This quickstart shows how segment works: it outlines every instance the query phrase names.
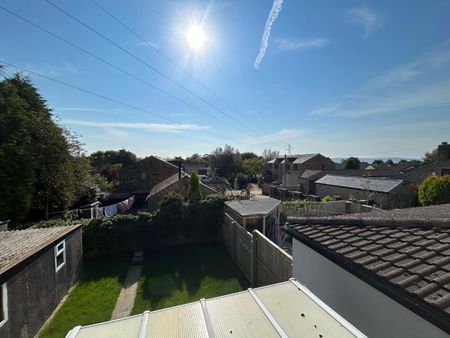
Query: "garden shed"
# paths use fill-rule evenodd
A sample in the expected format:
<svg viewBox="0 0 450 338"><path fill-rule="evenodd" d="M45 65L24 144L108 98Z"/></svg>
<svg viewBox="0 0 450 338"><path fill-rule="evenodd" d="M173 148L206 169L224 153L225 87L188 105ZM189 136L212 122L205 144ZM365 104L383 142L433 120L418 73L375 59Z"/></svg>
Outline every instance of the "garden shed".
<svg viewBox="0 0 450 338"><path fill-rule="evenodd" d="M226 212L239 224L251 232L251 231L256 229L260 231L265 235L269 225L271 225L274 218L279 222L281 200L272 198L253 198L246 200L235 200L226 202Z"/></svg>

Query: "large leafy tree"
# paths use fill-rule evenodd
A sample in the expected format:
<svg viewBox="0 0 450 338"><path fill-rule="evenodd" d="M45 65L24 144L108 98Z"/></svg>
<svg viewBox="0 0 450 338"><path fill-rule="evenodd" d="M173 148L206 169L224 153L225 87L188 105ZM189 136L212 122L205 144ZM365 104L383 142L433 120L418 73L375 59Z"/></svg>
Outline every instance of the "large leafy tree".
<svg viewBox="0 0 450 338"><path fill-rule="evenodd" d="M233 180L237 173L243 172L243 162L240 154L238 150L228 145L223 148L219 147L215 149L212 153L209 158L210 162L210 166L216 173L220 177L224 177L229 180Z"/></svg>
<svg viewBox="0 0 450 338"><path fill-rule="evenodd" d="M137 162L137 156L133 153L124 149L122 149L115 151L117 150L97 151L90 155L90 159L92 166L98 170L100 170L106 166L111 165L118 165L121 167L125 167L132 164Z"/></svg>
<svg viewBox="0 0 450 338"><path fill-rule="evenodd" d="M52 114L45 101L28 79L17 74L0 82L0 164L2 168L0 176L0 189L3 195L0 201L0 218L10 218L14 224L25 218L31 207L40 211L48 218L49 212L56 210L61 211L71 206L79 199L86 195L86 191L94 187L105 190L109 187L92 173L92 169L88 161L82 157L83 150L77 138L68 130L56 123Z"/></svg>
<svg viewBox="0 0 450 338"><path fill-rule="evenodd" d="M32 203L35 165L32 154L32 140L29 132L31 124L31 116L28 114L30 107L26 101L19 95L19 90L11 79L6 79L0 82L0 189L2 196L0 199L0 220L10 219L14 223L20 221L27 213Z"/></svg>
<svg viewBox="0 0 450 338"><path fill-rule="evenodd" d="M342 161L343 165L345 170L347 170L356 169L354 170L360 169L361 161L356 157L350 157Z"/></svg>

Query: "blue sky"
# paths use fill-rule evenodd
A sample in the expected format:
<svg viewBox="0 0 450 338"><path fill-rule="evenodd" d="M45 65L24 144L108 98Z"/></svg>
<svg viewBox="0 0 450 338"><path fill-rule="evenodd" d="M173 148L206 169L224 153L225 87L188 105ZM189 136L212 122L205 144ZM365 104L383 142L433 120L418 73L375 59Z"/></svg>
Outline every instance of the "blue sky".
<svg viewBox="0 0 450 338"><path fill-rule="evenodd" d="M223 1L96 1L145 39L146 45L117 23L90 0L71 1L51 0L57 5L103 34L144 63L112 45L63 14L44 0L4 0L1 5L130 73L142 81L128 76L0 10L0 56L1 60L114 99L132 106L138 110L66 87L35 75L29 75L62 124L79 133L87 151L126 148L143 157L151 154L164 157L209 152L218 146L230 144L242 151L260 152L268 147L283 152L289 143L295 153L319 152L332 157L344 156L381 157L397 156L420 157L441 142L450 140L450 2L445 0L421 1L336 1L332 0L310 1L285 0ZM201 26L207 39L202 48L195 50L187 42L186 33L193 24ZM169 62L150 46L155 47L173 62ZM173 97L168 97L150 86L159 88ZM165 78L152 70L149 66L164 74ZM7 67L7 73L14 72L14 67Z"/></svg>

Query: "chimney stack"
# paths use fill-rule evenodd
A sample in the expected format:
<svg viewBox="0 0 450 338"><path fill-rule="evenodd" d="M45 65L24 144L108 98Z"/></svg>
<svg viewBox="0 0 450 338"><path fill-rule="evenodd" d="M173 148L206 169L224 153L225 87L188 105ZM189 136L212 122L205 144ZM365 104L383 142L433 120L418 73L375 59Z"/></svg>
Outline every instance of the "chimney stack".
<svg viewBox="0 0 450 338"><path fill-rule="evenodd" d="M438 147L438 161L445 161L450 160L450 145L446 142L442 142Z"/></svg>

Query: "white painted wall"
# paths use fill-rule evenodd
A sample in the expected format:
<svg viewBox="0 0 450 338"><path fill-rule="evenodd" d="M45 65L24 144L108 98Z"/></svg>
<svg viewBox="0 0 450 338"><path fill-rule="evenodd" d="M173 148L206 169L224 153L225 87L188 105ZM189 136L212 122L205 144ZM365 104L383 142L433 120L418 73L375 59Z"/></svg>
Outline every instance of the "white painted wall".
<svg viewBox="0 0 450 338"><path fill-rule="evenodd" d="M294 238L293 249L293 277L303 284L334 310L365 334L371 337L419 338L450 337L445 332L408 309L402 305L353 275Z"/></svg>

